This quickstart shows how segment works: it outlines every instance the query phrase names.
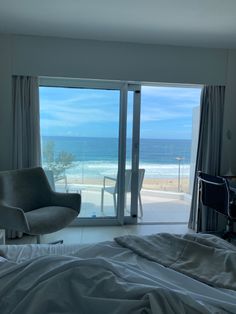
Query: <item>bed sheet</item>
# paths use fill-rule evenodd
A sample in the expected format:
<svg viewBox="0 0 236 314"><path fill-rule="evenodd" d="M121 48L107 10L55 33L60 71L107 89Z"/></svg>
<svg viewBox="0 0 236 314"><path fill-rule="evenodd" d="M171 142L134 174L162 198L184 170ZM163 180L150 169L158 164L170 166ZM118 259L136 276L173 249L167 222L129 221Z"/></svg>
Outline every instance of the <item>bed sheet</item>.
<svg viewBox="0 0 236 314"><path fill-rule="evenodd" d="M72 289L71 284L68 288L68 278L62 274L69 273L74 278L75 273L70 271L76 264L76 275L82 270L78 281L74 283L76 290L80 291L85 287L77 286L79 281L87 282L90 293L82 293L83 297L78 303L89 304L88 308L84 307L77 313L92 313L97 308L102 308L102 313L143 313L189 313L236 313L236 293L232 290L212 287L174 270L136 254L128 248L124 248L114 241L109 241L100 243L85 245L50 245L0 246L0 249L11 262L18 262L16 264L1 266L0 271L0 279L3 284L7 282L22 279L15 274L25 273L25 269L29 269L31 275L36 277L42 274L42 269L47 274L58 268L57 294L65 301L65 289ZM52 305L53 296L47 301L45 306L39 305L39 299L45 296L52 289L50 285L49 291L45 290L45 294L41 295L33 301L37 306L38 312L34 308L34 313L47 312ZM27 302L17 306L17 309L11 313L20 313L23 309L25 314L33 310L24 307ZM63 292L58 287L58 281L63 282ZM4 297L4 291L0 290L0 296ZM19 285L17 294L22 293ZM103 290L104 296L98 295ZM22 281L22 285L29 284ZM90 283L94 283L93 290ZM1 309L7 306L2 304ZM103 300L102 306L100 300ZM65 273L62 269L66 269Z"/></svg>

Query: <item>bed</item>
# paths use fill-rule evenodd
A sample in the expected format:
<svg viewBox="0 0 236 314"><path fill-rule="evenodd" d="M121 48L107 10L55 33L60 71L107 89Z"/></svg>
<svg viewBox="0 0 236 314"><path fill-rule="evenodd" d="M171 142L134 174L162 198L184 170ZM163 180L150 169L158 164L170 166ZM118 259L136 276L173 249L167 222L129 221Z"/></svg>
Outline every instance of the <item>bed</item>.
<svg viewBox="0 0 236 314"><path fill-rule="evenodd" d="M183 313L236 313L236 248L231 244L213 235L186 234L180 235L161 233L142 237L131 235L116 238L112 241L86 245L0 245L0 254L0 313L22 313L26 314L47 313L94 313L98 314L115 313L157 313L162 314Z"/></svg>

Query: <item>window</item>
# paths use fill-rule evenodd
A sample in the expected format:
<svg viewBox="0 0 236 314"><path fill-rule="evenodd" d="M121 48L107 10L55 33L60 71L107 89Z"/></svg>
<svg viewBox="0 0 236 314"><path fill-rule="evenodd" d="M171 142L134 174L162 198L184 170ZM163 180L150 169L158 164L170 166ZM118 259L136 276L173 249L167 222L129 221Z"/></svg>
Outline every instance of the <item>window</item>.
<svg viewBox="0 0 236 314"><path fill-rule="evenodd" d="M53 173L55 186L57 191L72 192L78 192L82 194L82 209L79 217L88 223L121 223L125 222L136 223L138 218L140 223L167 222L187 222L188 218L198 135L199 109L201 88L196 86L152 86L114 82L43 78L40 90L40 113L43 160L43 166L47 172ZM137 184L139 169L144 169L145 173L141 185ZM132 186L127 189L126 170L131 171L130 182ZM182 207L182 211L177 210Z"/></svg>

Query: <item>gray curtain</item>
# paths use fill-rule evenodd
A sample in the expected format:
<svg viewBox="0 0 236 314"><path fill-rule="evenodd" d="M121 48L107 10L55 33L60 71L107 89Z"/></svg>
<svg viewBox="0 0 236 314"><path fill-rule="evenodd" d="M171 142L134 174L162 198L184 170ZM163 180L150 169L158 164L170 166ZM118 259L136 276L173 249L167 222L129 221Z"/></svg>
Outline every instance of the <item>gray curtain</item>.
<svg viewBox="0 0 236 314"><path fill-rule="evenodd" d="M13 109L14 121L13 144L13 168L16 169L27 168L41 165L41 155L39 111L39 93L38 78L26 76L13 76Z"/></svg>
<svg viewBox="0 0 236 314"><path fill-rule="evenodd" d="M39 166L41 163L41 150L40 137L39 94L38 77L20 76L13 76L12 86L13 112L14 121L13 126L14 127L13 134L13 162L12 169L18 169ZM23 233L7 230L7 238L21 237Z"/></svg>
<svg viewBox="0 0 236 314"><path fill-rule="evenodd" d="M192 198L189 225L190 228L198 232L217 231L218 227L218 214L214 211L208 208L200 208L201 206L198 201L198 184L196 175L198 171L202 171L212 175L219 175L220 173L221 154L224 106L225 86L204 86L201 97L201 105L200 122L198 146L196 161L196 167Z"/></svg>

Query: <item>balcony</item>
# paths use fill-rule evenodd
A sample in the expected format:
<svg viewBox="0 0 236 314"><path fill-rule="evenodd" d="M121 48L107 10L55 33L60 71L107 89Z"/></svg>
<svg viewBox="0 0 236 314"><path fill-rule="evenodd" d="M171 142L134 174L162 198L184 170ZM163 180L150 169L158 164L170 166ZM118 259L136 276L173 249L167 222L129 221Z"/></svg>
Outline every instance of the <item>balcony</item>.
<svg viewBox="0 0 236 314"><path fill-rule="evenodd" d="M168 191L162 186L163 190L151 189L149 187L144 180L144 187L141 191L141 196L143 208L143 216L141 217L140 211L138 214L138 223L188 223L191 200L190 194L176 191L176 184L172 186L172 192L170 185ZM113 217L116 215L112 195L107 193L104 194L104 210L101 212L101 192L102 184L82 184L68 183L66 187L64 183L56 183L56 190L61 192L66 190L71 193L81 193L82 197L82 205L79 217L82 218L89 218L93 219L103 217ZM130 195L127 193L127 204L130 204ZM129 215L128 205L125 211L125 215Z"/></svg>

